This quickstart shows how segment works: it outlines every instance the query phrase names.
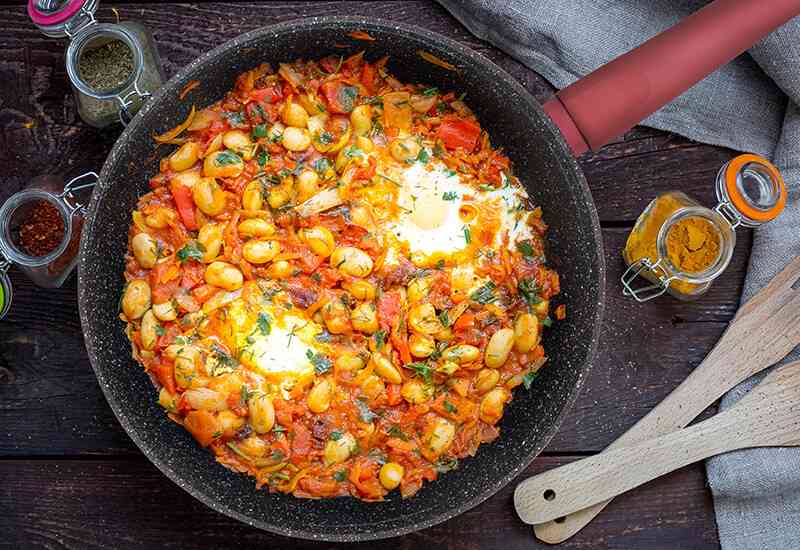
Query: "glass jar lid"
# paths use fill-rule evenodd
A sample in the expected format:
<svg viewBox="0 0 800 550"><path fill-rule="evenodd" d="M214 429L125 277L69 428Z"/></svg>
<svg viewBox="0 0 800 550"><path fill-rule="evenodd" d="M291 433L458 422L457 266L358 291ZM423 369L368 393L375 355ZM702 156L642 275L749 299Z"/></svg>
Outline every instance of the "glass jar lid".
<svg viewBox="0 0 800 550"><path fill-rule="evenodd" d="M94 22L94 15L100 0L28 0L28 15L36 26L46 35L52 37L70 37L83 27Z"/></svg>
<svg viewBox="0 0 800 550"><path fill-rule="evenodd" d="M750 227L754 227L775 219L785 207L787 195L784 180L776 167L763 157L753 154L744 154L736 157L722 167L717 179L717 197L720 203L716 210L730 219L734 226L741 224Z"/></svg>

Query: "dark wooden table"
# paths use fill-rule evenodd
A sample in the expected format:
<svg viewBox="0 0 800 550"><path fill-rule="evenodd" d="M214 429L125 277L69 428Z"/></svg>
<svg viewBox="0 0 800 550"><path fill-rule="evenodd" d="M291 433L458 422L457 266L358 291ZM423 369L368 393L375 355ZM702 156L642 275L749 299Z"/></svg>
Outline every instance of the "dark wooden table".
<svg viewBox="0 0 800 550"><path fill-rule="evenodd" d="M10 316L0 324L0 547L101 548L201 547L328 548L344 546L295 541L255 530L204 507L162 475L138 450L119 425L99 389L86 356L77 310L75 277L61 289L46 292L33 286L19 271L11 271L16 296ZM641 128L581 160L602 220L608 267L608 305L598 360L576 404L549 446L521 478L602 450L671 391L707 354L735 312L751 245L750 234L742 232L731 267L706 296L690 304L663 298L642 306L622 298L619 279L623 265L619 254L634 219L656 194L671 189L685 190L707 205L713 202L712 184L717 168L735 153L692 142L672 134ZM20 1L0 8L0 201L20 189L30 177L41 173L76 174L101 165L120 129L97 131L79 121L65 74L63 41L43 37L28 20ZM551 92L543 79L496 49L474 38L439 6L431 2L406 0L397 2L163 3L115 3L121 18L141 20L153 30L168 75L202 53L240 33L271 23L318 14L367 14L423 26L453 38L487 56L517 78L540 101ZM718 548L711 496L706 486L703 465L691 466L617 499L599 518L562 548L673 549ZM382 548L524 549L538 547L530 530L519 521L512 509L513 483L482 505L444 524L408 536L379 543ZM102 20L115 19L109 1L98 12Z"/></svg>

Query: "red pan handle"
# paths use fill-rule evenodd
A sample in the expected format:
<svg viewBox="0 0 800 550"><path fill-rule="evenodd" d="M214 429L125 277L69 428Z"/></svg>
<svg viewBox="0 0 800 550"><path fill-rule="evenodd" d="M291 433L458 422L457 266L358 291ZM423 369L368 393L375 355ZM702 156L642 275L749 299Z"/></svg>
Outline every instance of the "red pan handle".
<svg viewBox="0 0 800 550"><path fill-rule="evenodd" d="M622 134L722 65L726 64L773 30L800 13L800 0L716 0L671 28L593 72L559 92L544 104L545 111L561 130L575 156L599 147Z"/></svg>

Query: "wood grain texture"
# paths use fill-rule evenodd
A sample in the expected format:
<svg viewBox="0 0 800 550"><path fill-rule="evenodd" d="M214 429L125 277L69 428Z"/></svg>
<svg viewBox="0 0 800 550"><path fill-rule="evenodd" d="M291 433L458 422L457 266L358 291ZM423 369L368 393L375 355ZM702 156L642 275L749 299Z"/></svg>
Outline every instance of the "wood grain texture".
<svg viewBox="0 0 800 550"><path fill-rule="evenodd" d="M745 448L794 446L800 443L800 419L797 415L797 409L800 405L800 362L792 362L770 372L757 386L729 408L706 420L673 432L644 439L638 443L629 441L597 455L580 460L527 479L519 484L514 493L515 507L521 519L529 524L540 524L573 514L609 500L636 487L688 465L713 456Z"/></svg>
<svg viewBox="0 0 800 550"><path fill-rule="evenodd" d="M800 343L800 290L792 288L800 278L800 257L791 262L762 289L739 309L725 332L708 355L679 386L645 416L609 446L609 450L633 445L683 428L704 410L739 383L779 362ZM559 522L540 523L534 520L536 534L540 540L555 544L563 541L572 536L602 511L607 501L587 509L577 508Z"/></svg>
<svg viewBox="0 0 800 550"><path fill-rule="evenodd" d="M261 532L210 510L173 484L145 460L92 460L0 461L0 532L4 534L3 545L60 549L127 548L207 548L226 549L256 548L314 550L340 548L400 550L435 548L446 550L522 550L549 547L536 542L529 527L520 522L512 508L513 483L484 504L444 524L410 535L385 541L350 545L297 541ZM672 550L679 547L703 550L717 547L710 497L704 488L702 468L686 469L637 491L614 503L603 517L580 536L559 547L568 550L629 550L637 548ZM546 457L538 460L522 476L529 476L572 461L577 457Z"/></svg>
<svg viewBox="0 0 800 550"><path fill-rule="evenodd" d="M60 290L42 292L12 269L15 297L11 315L0 324L0 533L12 533L11 544L50 547L179 547L263 545L276 548L333 548L264 535L206 509L167 480L143 458L116 421L98 387L85 354L77 309L74 277ZM623 266L619 253L635 217L657 193L680 188L708 205L713 201L712 183L716 170L735 153L653 129L638 128L581 161L602 219L608 266L608 306L597 362L579 398L544 455L523 476L533 474L604 448L675 388L707 354L735 312L751 246L750 232L742 231L730 269L701 300L687 304L664 298L641 306L623 298L618 282ZM73 175L101 166L120 129L95 130L78 119L64 69L64 41L45 38L27 21L22 1L0 0L0 162L7 168L0 189L0 202L21 188L30 177L45 172ZM168 4L159 1L102 3L98 18L113 21L113 5L123 18L139 19L153 31L168 76L199 55L233 36L264 25L312 15L369 15L419 25L458 40L489 58L511 74L541 102L553 89L537 74L475 37L432 1L404 0L363 2L260 2ZM616 503L565 548L713 548L717 546L711 502L700 467L692 467L647 486ZM446 548L528 548L535 545L530 531L513 514L510 486L482 506L439 527L385 543L387 549L438 546Z"/></svg>

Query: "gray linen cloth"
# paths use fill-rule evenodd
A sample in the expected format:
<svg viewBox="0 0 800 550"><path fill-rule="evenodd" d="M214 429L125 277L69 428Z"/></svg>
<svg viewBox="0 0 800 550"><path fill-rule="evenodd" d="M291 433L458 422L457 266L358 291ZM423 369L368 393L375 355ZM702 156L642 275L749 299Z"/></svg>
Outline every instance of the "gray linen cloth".
<svg viewBox="0 0 800 550"><path fill-rule="evenodd" d="M786 212L777 220L756 230L742 301L746 301L800 252L800 60L800 18L795 18L731 63L722 68L644 121L645 125L682 134L691 139L767 156L779 166L790 189ZM474 34L505 51L561 88L636 46L707 4L702 0L438 0ZM743 450L707 460L707 475L713 493L721 544L725 550L787 550L800 548L800 449L772 449ZM731 405L757 382L751 378L722 399L723 408ZM769 0L764 0L764 8L769 10ZM799 349L791 357L800 358Z"/></svg>

